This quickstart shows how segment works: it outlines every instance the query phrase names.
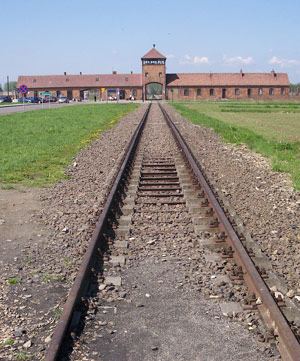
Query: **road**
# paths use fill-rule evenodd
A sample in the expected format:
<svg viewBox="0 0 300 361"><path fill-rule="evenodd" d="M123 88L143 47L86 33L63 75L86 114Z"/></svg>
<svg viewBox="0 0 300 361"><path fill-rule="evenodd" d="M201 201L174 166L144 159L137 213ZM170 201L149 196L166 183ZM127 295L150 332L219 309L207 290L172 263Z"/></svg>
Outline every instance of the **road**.
<svg viewBox="0 0 300 361"><path fill-rule="evenodd" d="M9 106L0 106L0 115L14 113L26 111L29 111L41 109L49 109L49 103L45 103L43 104L26 104L23 108L23 105ZM88 104L91 102L88 101L84 102L72 102L67 104L65 103L61 104L55 103L50 103L50 109L57 108L64 106L68 106L82 104Z"/></svg>

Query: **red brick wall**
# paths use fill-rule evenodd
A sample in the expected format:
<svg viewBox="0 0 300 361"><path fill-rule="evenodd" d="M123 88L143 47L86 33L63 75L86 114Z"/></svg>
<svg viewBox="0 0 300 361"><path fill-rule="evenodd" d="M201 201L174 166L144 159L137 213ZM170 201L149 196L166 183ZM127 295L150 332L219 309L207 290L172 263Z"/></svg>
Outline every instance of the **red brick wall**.
<svg viewBox="0 0 300 361"><path fill-rule="evenodd" d="M165 99L166 91L166 76L165 65L163 64L147 64L142 66L143 91L144 95L146 94L146 85L153 82L162 84L162 99ZM148 76L146 76L146 73L148 73ZM161 73L161 76L158 75Z"/></svg>
<svg viewBox="0 0 300 361"><path fill-rule="evenodd" d="M222 89L226 89L226 94L225 99L238 100L252 99L257 100L289 100L289 88L284 86L285 92L284 96L281 93L282 87L265 87L261 87L263 94L259 96L259 87L247 87L243 88L239 87L213 87L215 88L207 87L191 87L169 88L167 86L167 96L168 100L179 101L190 101L213 100L218 100L222 99ZM273 95L269 95L269 89L271 88L275 91ZM197 89L201 89L201 95L197 95ZM210 89L213 89L214 91L213 95L210 95ZM252 95L248 96L248 89L251 89L251 94ZM234 89L238 89L238 94L237 96ZM185 90L188 90L188 95L185 95Z"/></svg>

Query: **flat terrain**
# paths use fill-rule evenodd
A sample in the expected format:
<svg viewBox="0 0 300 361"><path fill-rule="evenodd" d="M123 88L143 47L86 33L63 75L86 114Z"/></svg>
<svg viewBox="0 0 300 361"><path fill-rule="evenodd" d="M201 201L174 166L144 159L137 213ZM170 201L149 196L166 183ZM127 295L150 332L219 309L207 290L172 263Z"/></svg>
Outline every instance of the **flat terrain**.
<svg viewBox="0 0 300 361"><path fill-rule="evenodd" d="M118 119L135 109L137 104L125 104L79 105L75 107L63 107L59 109L46 109L23 113L4 115L0 117L0 182L21 182L28 185L43 185L64 177L63 168L69 164L73 156L88 144L104 130L109 129Z"/></svg>
<svg viewBox="0 0 300 361"><path fill-rule="evenodd" d="M250 149L258 153L271 160L274 171L288 173L291 177L293 181L295 189L300 190L300 103L294 103L228 102L200 102L198 103L171 103L172 106L184 117L190 120L192 123L212 129L221 136L224 141L238 145L244 144Z"/></svg>
<svg viewBox="0 0 300 361"><path fill-rule="evenodd" d="M209 117L216 118L233 125L247 128L264 137L270 140L275 140L283 142L296 142L300 141L300 103L269 103L247 102L201 102L186 105L190 108L194 109L209 116Z"/></svg>

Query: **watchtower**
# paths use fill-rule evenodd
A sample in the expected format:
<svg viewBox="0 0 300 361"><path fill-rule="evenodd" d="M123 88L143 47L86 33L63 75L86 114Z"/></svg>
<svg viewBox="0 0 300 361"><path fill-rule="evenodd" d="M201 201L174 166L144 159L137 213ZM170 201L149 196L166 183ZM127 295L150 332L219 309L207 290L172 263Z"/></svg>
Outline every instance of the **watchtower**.
<svg viewBox="0 0 300 361"><path fill-rule="evenodd" d="M143 100L156 100L165 99L166 91L166 57L159 53L155 48L155 44L153 44L153 48L146 54L141 58L142 62L142 69L143 91Z"/></svg>

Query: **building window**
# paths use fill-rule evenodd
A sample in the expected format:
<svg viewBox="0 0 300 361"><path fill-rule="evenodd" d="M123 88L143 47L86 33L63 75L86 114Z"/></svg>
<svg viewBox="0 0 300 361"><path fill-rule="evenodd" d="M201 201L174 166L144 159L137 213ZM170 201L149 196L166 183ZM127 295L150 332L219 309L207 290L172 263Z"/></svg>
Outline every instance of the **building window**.
<svg viewBox="0 0 300 361"><path fill-rule="evenodd" d="M285 95L285 88L281 88L281 95Z"/></svg>
<svg viewBox="0 0 300 361"><path fill-rule="evenodd" d="M189 94L189 89L184 89L184 96L188 96Z"/></svg>
<svg viewBox="0 0 300 361"><path fill-rule="evenodd" d="M36 83L36 79L33 79L33 83Z"/></svg>
<svg viewBox="0 0 300 361"><path fill-rule="evenodd" d="M94 80L99 81L99 77L95 77L97 78Z"/></svg>
<svg viewBox="0 0 300 361"><path fill-rule="evenodd" d="M38 97L38 91L34 91L34 97Z"/></svg>
<svg viewBox="0 0 300 361"><path fill-rule="evenodd" d="M73 94L72 90L67 90L67 95L68 99L72 100L71 99L73 98Z"/></svg>
<svg viewBox="0 0 300 361"><path fill-rule="evenodd" d="M274 90L275 89L271 88L269 90L269 95L274 95Z"/></svg>
<svg viewBox="0 0 300 361"><path fill-rule="evenodd" d="M214 89L210 89L210 93L209 91L211 97L212 96L214 95Z"/></svg>
<svg viewBox="0 0 300 361"><path fill-rule="evenodd" d="M128 77L125 77L125 81L128 81Z"/></svg>
<svg viewBox="0 0 300 361"><path fill-rule="evenodd" d="M162 77L162 73L160 71L159 73L159 77Z"/></svg>
<svg viewBox="0 0 300 361"><path fill-rule="evenodd" d="M251 88L248 88L247 93L248 96L251 96Z"/></svg>
<svg viewBox="0 0 300 361"><path fill-rule="evenodd" d="M56 96L59 97L61 93L61 91L56 91Z"/></svg>
<svg viewBox="0 0 300 361"><path fill-rule="evenodd" d="M66 82L69 82L69 78L66 78Z"/></svg>
<svg viewBox="0 0 300 361"><path fill-rule="evenodd" d="M133 96L137 96L137 92L134 88L133 92Z"/></svg>
<svg viewBox="0 0 300 361"><path fill-rule="evenodd" d="M235 96L238 96L239 94L239 89L235 89Z"/></svg>
<svg viewBox="0 0 300 361"><path fill-rule="evenodd" d="M201 96L201 89L197 89L197 96Z"/></svg>
<svg viewBox="0 0 300 361"><path fill-rule="evenodd" d="M260 88L258 90L258 95L263 95L263 90L264 89Z"/></svg>
<svg viewBox="0 0 300 361"><path fill-rule="evenodd" d="M145 77L149 77L147 76L149 75L147 71L145 74Z"/></svg>

